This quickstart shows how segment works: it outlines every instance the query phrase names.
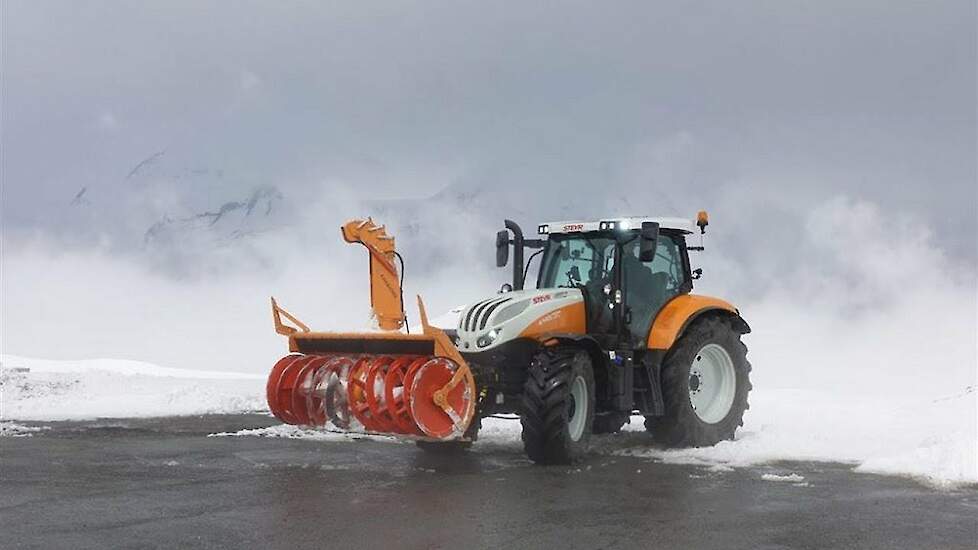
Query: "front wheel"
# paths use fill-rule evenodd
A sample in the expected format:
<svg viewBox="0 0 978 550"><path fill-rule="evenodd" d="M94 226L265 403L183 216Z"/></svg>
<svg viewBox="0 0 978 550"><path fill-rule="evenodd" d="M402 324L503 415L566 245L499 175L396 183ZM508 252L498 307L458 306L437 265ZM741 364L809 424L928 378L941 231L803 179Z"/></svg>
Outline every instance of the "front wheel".
<svg viewBox="0 0 978 550"><path fill-rule="evenodd" d="M670 447L693 447L712 446L722 440L733 439L736 429L743 424L743 415L748 406L748 395L751 388L749 377L751 366L746 357L746 347L740 340L740 335L725 318L710 317L694 323L673 347L663 364L662 383L665 412L663 417L646 417L645 426L657 443Z"/></svg>
<svg viewBox="0 0 978 550"><path fill-rule="evenodd" d="M525 450L530 459L539 464L568 464L581 458L587 452L594 419L595 401L595 387L593 371L590 358L586 352L572 347L557 346L540 351L532 360L524 388L521 417L522 435Z"/></svg>

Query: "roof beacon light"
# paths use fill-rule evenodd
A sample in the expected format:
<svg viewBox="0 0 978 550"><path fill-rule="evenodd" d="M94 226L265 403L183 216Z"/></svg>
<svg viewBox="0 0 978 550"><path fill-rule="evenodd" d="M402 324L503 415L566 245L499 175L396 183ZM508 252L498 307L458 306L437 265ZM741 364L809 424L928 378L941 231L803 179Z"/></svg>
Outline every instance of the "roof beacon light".
<svg viewBox="0 0 978 550"><path fill-rule="evenodd" d="M697 213L696 225L700 228L701 234L705 234L705 229L709 224L709 217L707 211L702 210Z"/></svg>

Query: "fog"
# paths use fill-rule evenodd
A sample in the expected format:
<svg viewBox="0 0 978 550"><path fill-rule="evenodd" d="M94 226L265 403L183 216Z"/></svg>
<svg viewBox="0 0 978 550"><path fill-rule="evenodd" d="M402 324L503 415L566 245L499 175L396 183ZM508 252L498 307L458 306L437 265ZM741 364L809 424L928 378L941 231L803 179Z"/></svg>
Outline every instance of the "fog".
<svg viewBox="0 0 978 550"><path fill-rule="evenodd" d="M973 267L949 257L926 226L901 213L885 212L872 203L839 197L806 210L778 216L797 220L799 237L793 245L798 262L786 265L783 254L750 254L751 262L722 248L720 236L729 230L721 220L714 220L705 238L706 252L694 253L694 265L705 269L695 291L727 298L737 305L754 330L747 338L757 386L827 390L849 393L957 394L975 385L976 363L975 273ZM362 247L343 243L338 225L358 210L353 202L331 215L317 216L298 227L266 235L251 244L277 266L277 270L242 270L196 280L181 280L109 254L61 251L41 243L4 249L3 308L4 352L51 358L113 357L143 360L173 367L264 373L286 351L285 340L272 330L268 296L274 294L281 304L317 330L370 330L367 255ZM385 220L407 259L406 292L409 317L417 323L413 294L422 294L433 316L495 292L511 271L492 265L493 226L459 216L428 220L429 232L398 231L418 222L408 213ZM431 265L419 266L415 257L435 259Z"/></svg>
<svg viewBox="0 0 978 550"><path fill-rule="evenodd" d="M819 388L848 392L956 394L976 384L978 204L975 3L903 4L864 2L852 6L704 3L682 8L623 5L615 11L583 5L552 9L455 3L438 9L405 1L379 6L193 2L160 4L25 2L3 2L0 338L3 353L46 358L127 358L184 368L265 372L286 349L270 322L269 295L317 330L355 330L369 327L366 252L341 241L338 227L347 219L369 215L388 226L406 260L408 316L416 322L413 294L422 294L433 316L495 292L511 272L493 267L493 235L507 217L532 230L539 221L643 214L692 216L701 208L712 213L704 251L693 258L706 272L695 291L727 298L738 306L755 331L747 338L758 387Z"/></svg>

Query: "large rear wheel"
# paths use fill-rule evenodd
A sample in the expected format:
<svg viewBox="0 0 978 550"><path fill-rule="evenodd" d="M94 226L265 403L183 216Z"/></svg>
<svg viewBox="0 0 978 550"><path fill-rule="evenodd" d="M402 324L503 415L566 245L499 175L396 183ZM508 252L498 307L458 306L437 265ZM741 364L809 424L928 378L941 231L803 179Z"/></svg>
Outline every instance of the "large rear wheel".
<svg viewBox="0 0 978 550"><path fill-rule="evenodd" d="M676 343L663 363L662 380L665 414L661 417L646 417L645 426L657 443L670 447L691 447L712 446L722 440L733 439L737 428L743 425L743 414L749 408L748 395L751 388L749 377L751 366L746 357L746 347L740 340L740 335L726 318L710 317L695 322Z"/></svg>
<svg viewBox="0 0 978 550"><path fill-rule="evenodd" d="M524 448L530 459L539 464L566 464L576 461L584 455L588 447L594 419L595 400L594 377L590 358L586 352L575 347L555 346L540 351L531 362L524 388L521 419Z"/></svg>

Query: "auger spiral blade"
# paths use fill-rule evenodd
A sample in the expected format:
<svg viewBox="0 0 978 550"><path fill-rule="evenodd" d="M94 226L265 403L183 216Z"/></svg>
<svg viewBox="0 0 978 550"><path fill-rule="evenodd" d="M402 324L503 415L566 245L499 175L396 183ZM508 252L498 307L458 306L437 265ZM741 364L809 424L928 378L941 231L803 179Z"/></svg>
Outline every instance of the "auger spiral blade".
<svg viewBox="0 0 978 550"><path fill-rule="evenodd" d="M413 355L308 355L294 354L282 358L273 368L266 388L269 406L273 414L285 423L305 426L322 427L331 424L337 428L347 430L360 428L369 433L387 433L434 439L457 439L463 435L474 415L476 391L473 378L467 366L460 366L449 358Z"/></svg>

